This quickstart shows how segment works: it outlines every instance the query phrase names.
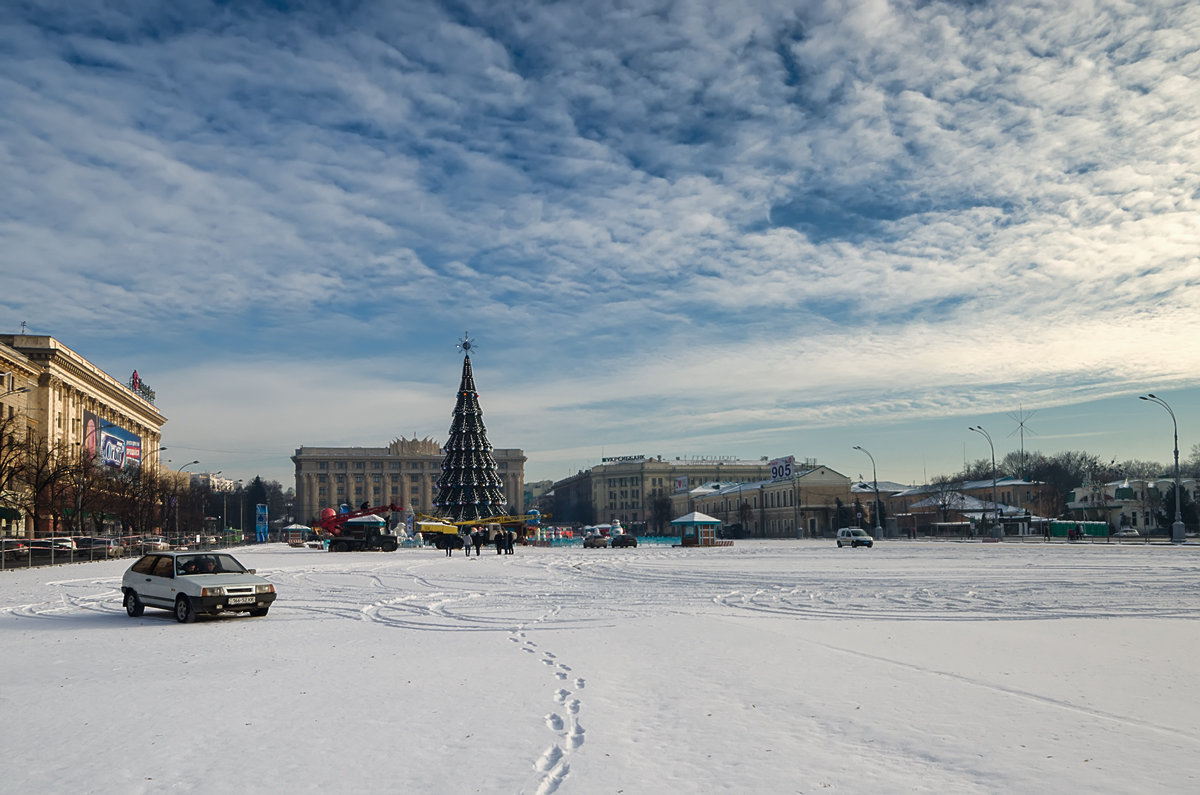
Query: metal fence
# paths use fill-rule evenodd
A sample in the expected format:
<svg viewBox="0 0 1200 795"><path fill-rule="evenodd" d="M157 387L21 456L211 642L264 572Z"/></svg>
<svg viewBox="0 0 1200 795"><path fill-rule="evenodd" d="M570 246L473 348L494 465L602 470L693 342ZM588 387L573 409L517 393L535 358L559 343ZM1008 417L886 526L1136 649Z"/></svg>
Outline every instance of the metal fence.
<svg viewBox="0 0 1200 795"><path fill-rule="evenodd" d="M137 558L148 552L164 550L203 550L241 546L253 543L253 534L248 540L244 534L225 534L180 538L150 537L128 538L112 538L90 537L86 539L64 537L31 539L14 537L6 537L0 540L0 570L46 566L120 558Z"/></svg>

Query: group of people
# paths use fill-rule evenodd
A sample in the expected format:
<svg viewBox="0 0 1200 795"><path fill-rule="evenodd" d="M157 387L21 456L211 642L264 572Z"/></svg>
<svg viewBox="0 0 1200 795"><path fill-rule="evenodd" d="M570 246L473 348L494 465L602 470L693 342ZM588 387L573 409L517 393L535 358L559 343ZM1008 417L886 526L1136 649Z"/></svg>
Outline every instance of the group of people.
<svg viewBox="0 0 1200 795"><path fill-rule="evenodd" d="M472 546L477 557L481 555L482 548L487 545L494 545L497 554L513 554L516 535L512 529L501 528L493 530L480 526L475 526L468 531L464 530L459 535L449 534L439 537L434 543L439 548L444 549L447 556L451 556L454 549L463 548L467 557L470 557Z"/></svg>
<svg viewBox="0 0 1200 795"><path fill-rule="evenodd" d="M514 554L515 534L513 530L501 528L490 532L491 537L489 540L489 530L480 526L472 527L467 538L470 544L466 548L466 554L470 556L470 549L473 545L477 558L481 553L482 547L489 543L494 545L497 554Z"/></svg>
<svg viewBox="0 0 1200 795"><path fill-rule="evenodd" d="M491 542L495 547L497 554L514 554L515 532L511 529L501 529L494 531ZM480 554L481 547L487 541L488 531L482 527L474 527L471 534L472 542L476 550L476 556Z"/></svg>

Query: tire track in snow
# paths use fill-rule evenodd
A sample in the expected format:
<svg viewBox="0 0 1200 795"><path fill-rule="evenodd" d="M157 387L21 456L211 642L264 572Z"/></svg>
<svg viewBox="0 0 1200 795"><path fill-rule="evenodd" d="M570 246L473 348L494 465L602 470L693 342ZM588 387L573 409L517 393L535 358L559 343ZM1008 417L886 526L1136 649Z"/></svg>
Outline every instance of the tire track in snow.
<svg viewBox="0 0 1200 795"><path fill-rule="evenodd" d="M1178 729L1091 708L1017 688L980 680L964 674L934 669L882 656L812 640L803 640L806 644L830 651L885 664L926 675L936 676L974 687L986 689L1038 704L1064 710L1129 727L1135 727L1184 739L1200 746L1200 737L1184 733Z"/></svg>

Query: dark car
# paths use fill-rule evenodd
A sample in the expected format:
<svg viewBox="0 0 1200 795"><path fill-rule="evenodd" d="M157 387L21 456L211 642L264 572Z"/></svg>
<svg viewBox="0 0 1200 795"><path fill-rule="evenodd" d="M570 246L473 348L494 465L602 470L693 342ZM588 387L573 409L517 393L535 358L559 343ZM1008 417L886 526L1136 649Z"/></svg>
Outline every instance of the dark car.
<svg viewBox="0 0 1200 795"><path fill-rule="evenodd" d="M614 536L613 537L611 543L612 548L627 547L632 547L636 548L638 545L637 537L627 534L619 534Z"/></svg>
<svg viewBox="0 0 1200 795"><path fill-rule="evenodd" d="M29 553L29 549L23 540L15 539L3 539L1 549L5 560L27 559Z"/></svg>
<svg viewBox="0 0 1200 795"><path fill-rule="evenodd" d="M121 557L124 553L124 547L116 540L111 538L82 536L75 538L77 549L91 557Z"/></svg>

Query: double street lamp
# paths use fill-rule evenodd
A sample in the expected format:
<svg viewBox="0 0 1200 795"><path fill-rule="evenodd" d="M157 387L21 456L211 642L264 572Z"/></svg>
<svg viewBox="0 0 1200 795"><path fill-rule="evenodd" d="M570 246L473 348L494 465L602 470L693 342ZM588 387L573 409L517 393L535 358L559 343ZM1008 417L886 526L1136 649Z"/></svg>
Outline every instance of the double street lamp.
<svg viewBox="0 0 1200 795"><path fill-rule="evenodd" d="M981 434L988 442L991 452L992 461L993 483L993 504L995 511L995 524L992 534L994 538L1003 538L1003 528L1001 524L1001 509L998 501L997 486L997 473L995 459L995 453L993 441L989 434L980 426L970 426L969 430Z"/></svg>
<svg viewBox="0 0 1200 795"><path fill-rule="evenodd" d="M873 484L875 498L875 502L873 514L875 525L875 534L876 538L882 538L882 529L880 523L880 504L877 477L876 463L871 453L859 445L855 445L853 449L861 451L869 457L872 462Z"/></svg>
<svg viewBox="0 0 1200 795"><path fill-rule="evenodd" d="M1185 526L1182 520L1180 495L1181 491L1181 484L1179 468L1179 453L1177 421L1174 412L1166 401L1150 393L1144 396L1139 396L1139 399L1158 404L1166 410L1172 419L1174 434L1174 472L1175 494L1175 518L1172 528L1172 543L1179 544L1185 542Z"/></svg>

